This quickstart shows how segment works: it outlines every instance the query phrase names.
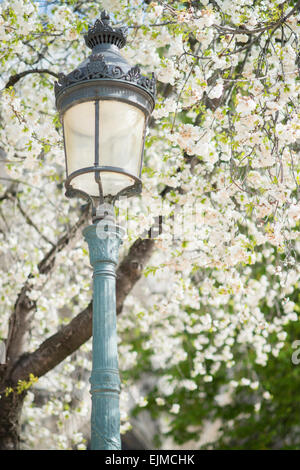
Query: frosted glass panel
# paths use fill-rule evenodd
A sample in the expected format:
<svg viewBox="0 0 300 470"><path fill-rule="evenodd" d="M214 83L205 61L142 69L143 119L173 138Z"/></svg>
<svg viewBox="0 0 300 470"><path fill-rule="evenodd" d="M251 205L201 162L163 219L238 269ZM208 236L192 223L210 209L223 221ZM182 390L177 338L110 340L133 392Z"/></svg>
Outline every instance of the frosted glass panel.
<svg viewBox="0 0 300 470"><path fill-rule="evenodd" d="M122 102L110 100L99 101L99 166L117 167L139 178L141 162L145 121L144 113L137 108ZM74 106L66 111L64 118L64 127L68 176L76 170L94 166L95 158L95 102L86 102ZM110 172L100 172L104 195L110 194L114 195L123 189L134 184L134 180L128 176ZM94 196L99 196L99 190L93 172L78 176L72 180L72 186Z"/></svg>
<svg viewBox="0 0 300 470"><path fill-rule="evenodd" d="M143 112L139 109L122 102L112 101L102 101L100 104L100 127L99 131L100 139L100 166L113 166L122 168L135 176L139 175L141 153L142 149L145 118Z"/></svg>
<svg viewBox="0 0 300 470"><path fill-rule="evenodd" d="M68 175L81 168L92 166L94 164L95 142L95 106L94 102L85 102L77 105L67 110L64 116L64 128L67 156Z"/></svg>
<svg viewBox="0 0 300 470"><path fill-rule="evenodd" d="M115 195L116 194L123 189L128 187L134 184L134 180L131 178L124 175L122 175L115 173L106 172L102 172L101 175L101 179L103 190L104 195L109 194Z"/></svg>

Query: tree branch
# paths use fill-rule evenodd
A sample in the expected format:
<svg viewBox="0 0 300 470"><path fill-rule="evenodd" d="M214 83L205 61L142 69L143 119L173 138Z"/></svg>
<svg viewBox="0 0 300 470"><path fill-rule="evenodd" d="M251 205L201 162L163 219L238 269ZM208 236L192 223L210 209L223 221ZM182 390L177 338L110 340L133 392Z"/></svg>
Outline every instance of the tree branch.
<svg viewBox="0 0 300 470"><path fill-rule="evenodd" d="M27 279L17 298L9 323L9 330L6 344L7 350L7 359L9 364L8 373L14 362L24 351L25 338L28 334L29 327L31 319L31 312L33 312L35 308L35 303L30 299L29 295L31 288L31 280L34 276L30 274ZM76 223L59 239L55 246L51 248L38 265L38 269L41 274L49 274L53 268L55 261L56 255L66 247L70 242L74 240L75 236L78 232L87 222L89 214L89 205L87 205Z"/></svg>
<svg viewBox="0 0 300 470"><path fill-rule="evenodd" d="M11 76L10 77L6 85L5 84L5 88L8 88L13 86L22 78L27 75L35 73L42 74L48 74L53 76L56 78L58 78L58 74L55 73L48 69L34 69L30 70L27 70Z"/></svg>
<svg viewBox="0 0 300 470"><path fill-rule="evenodd" d="M31 373L38 377L42 376L52 369L75 351L91 337L92 333L92 302L67 325L63 326L60 331L55 334L42 343L38 349L32 353L21 356L12 371L10 377L13 384L16 384L20 380L25 380ZM116 302L118 315L121 311L126 297L140 278L144 267L152 255L155 243L154 239L137 239L131 247L127 255L118 267L117 272Z"/></svg>
<svg viewBox="0 0 300 470"><path fill-rule="evenodd" d="M281 17L276 21L271 22L266 24L266 23L262 26L254 29L252 30L247 29L245 26L236 28L232 28L224 27L213 23L213 27L225 33L236 34L243 34L250 35L263 32L270 29L274 30L276 29L282 24L291 16L299 10L300 6L300 0L298 0L295 6L287 14Z"/></svg>
<svg viewBox="0 0 300 470"><path fill-rule="evenodd" d="M22 215L28 224L34 228L42 239L54 247L56 245L49 239L43 234L29 216L24 210L22 206L19 198L17 196L16 201L16 203L19 210Z"/></svg>
<svg viewBox="0 0 300 470"><path fill-rule="evenodd" d="M72 240L81 228L88 222L90 211L90 206L88 203L84 208L81 215L76 223L68 230L66 232L58 241L54 247L49 251L38 265L39 272L42 274L48 274L53 267L57 253L63 250Z"/></svg>

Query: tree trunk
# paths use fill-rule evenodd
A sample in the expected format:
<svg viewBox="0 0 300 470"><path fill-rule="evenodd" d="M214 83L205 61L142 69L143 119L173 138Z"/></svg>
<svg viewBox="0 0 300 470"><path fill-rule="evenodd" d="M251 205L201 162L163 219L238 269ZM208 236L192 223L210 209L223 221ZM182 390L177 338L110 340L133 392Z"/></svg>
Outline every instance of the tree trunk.
<svg viewBox="0 0 300 470"><path fill-rule="evenodd" d="M23 392L22 394L18 394L15 392L10 392L7 397L3 394L0 401L0 450L19 450L20 446L20 421L23 403L26 394Z"/></svg>

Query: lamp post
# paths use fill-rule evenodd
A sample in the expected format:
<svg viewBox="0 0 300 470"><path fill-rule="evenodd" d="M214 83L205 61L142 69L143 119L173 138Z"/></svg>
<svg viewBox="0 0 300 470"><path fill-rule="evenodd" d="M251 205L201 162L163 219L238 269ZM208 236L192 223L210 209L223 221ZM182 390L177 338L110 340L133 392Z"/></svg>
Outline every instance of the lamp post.
<svg viewBox="0 0 300 470"><path fill-rule="evenodd" d="M155 78L141 75L139 67L131 67L118 51L126 44L127 28L111 26L108 12L103 11L93 27L89 28L85 38L86 45L93 50L91 55L69 75L60 74L55 86L56 104L63 127L67 177L65 184L67 197L82 196L91 202L93 224L85 228L83 233L89 247L90 261L94 269L93 284L93 352L91 381L92 408L91 425L91 450L120 449L120 421L119 404L120 382L118 368L116 321L116 277L115 270L118 260L119 247L122 242L123 229L115 224L113 205L119 196L130 196L141 193L141 175L145 136L148 121L155 104Z"/></svg>

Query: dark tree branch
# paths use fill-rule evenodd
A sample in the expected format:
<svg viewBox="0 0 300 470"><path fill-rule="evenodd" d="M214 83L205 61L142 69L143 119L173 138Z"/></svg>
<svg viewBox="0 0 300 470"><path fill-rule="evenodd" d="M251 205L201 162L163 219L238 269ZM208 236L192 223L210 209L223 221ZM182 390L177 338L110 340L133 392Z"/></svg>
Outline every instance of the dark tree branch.
<svg viewBox="0 0 300 470"><path fill-rule="evenodd" d="M29 70L21 72L17 74L10 76L10 77L6 85L5 84L5 88L9 88L14 86L20 79L30 74L36 73L41 74L48 74L53 76L56 78L58 78L58 74L48 69L40 69L36 68L36 69Z"/></svg>
<svg viewBox="0 0 300 470"><path fill-rule="evenodd" d="M68 230L66 232L58 241L54 247L49 251L38 265L39 272L42 274L48 274L51 270L55 262L56 255L61 251L69 244L83 227L88 221L90 214L90 206L89 204L84 207L81 215L76 223Z"/></svg>
<svg viewBox="0 0 300 470"><path fill-rule="evenodd" d="M52 369L75 351L91 337L92 333L92 302L67 325L63 326L58 332L43 342L35 352L22 355L11 372L10 379L12 384L16 384L20 380L26 380L31 373L38 377L42 376ZM116 296L117 314L121 312L126 297L140 278L144 267L152 255L155 243L154 239L137 239L131 247L127 255L117 269L117 281Z"/></svg>
<svg viewBox="0 0 300 470"><path fill-rule="evenodd" d="M300 9L300 0L298 0L296 4L292 10L291 10L285 15L281 17L276 21L265 23L263 26L250 30L245 27L241 27L235 28L236 27L230 28L221 26L214 24L213 25L214 27L222 32L226 33L235 34L243 34L250 35L258 33L261 33L271 29L276 29L286 21L286 20Z"/></svg>
<svg viewBox="0 0 300 470"><path fill-rule="evenodd" d="M44 241L45 241L53 247L55 246L55 244L43 234L29 216L24 210L18 197L16 199L16 203L19 210L22 215L28 224L29 225L33 227Z"/></svg>
<svg viewBox="0 0 300 470"><path fill-rule="evenodd" d="M13 385L17 384L19 380L26 380L31 372L37 377L41 377L56 366L68 356L74 352L91 337L92 331L92 303L91 303L68 324L62 327L61 330L43 342L36 351L30 354L24 354L16 364L10 376L10 381Z"/></svg>
<svg viewBox="0 0 300 470"><path fill-rule="evenodd" d="M154 250L155 244L155 240L150 238L144 239L139 238L132 245L127 256L123 260L117 269L116 298L116 302L117 314L121 313L125 299L136 283L141 278L144 268L148 262Z"/></svg>
<svg viewBox="0 0 300 470"><path fill-rule="evenodd" d="M31 288L31 280L34 276L30 274L27 280L17 298L9 323L9 330L6 345L7 349L8 373L13 364L24 351L24 347L25 339L29 332L29 327L31 320L31 314L35 308L35 303L31 300L29 295ZM77 233L87 222L89 214L89 205L87 205L78 220L58 241L54 247L52 247L39 264L38 269L41 274L49 274L54 266L56 255L74 240Z"/></svg>

